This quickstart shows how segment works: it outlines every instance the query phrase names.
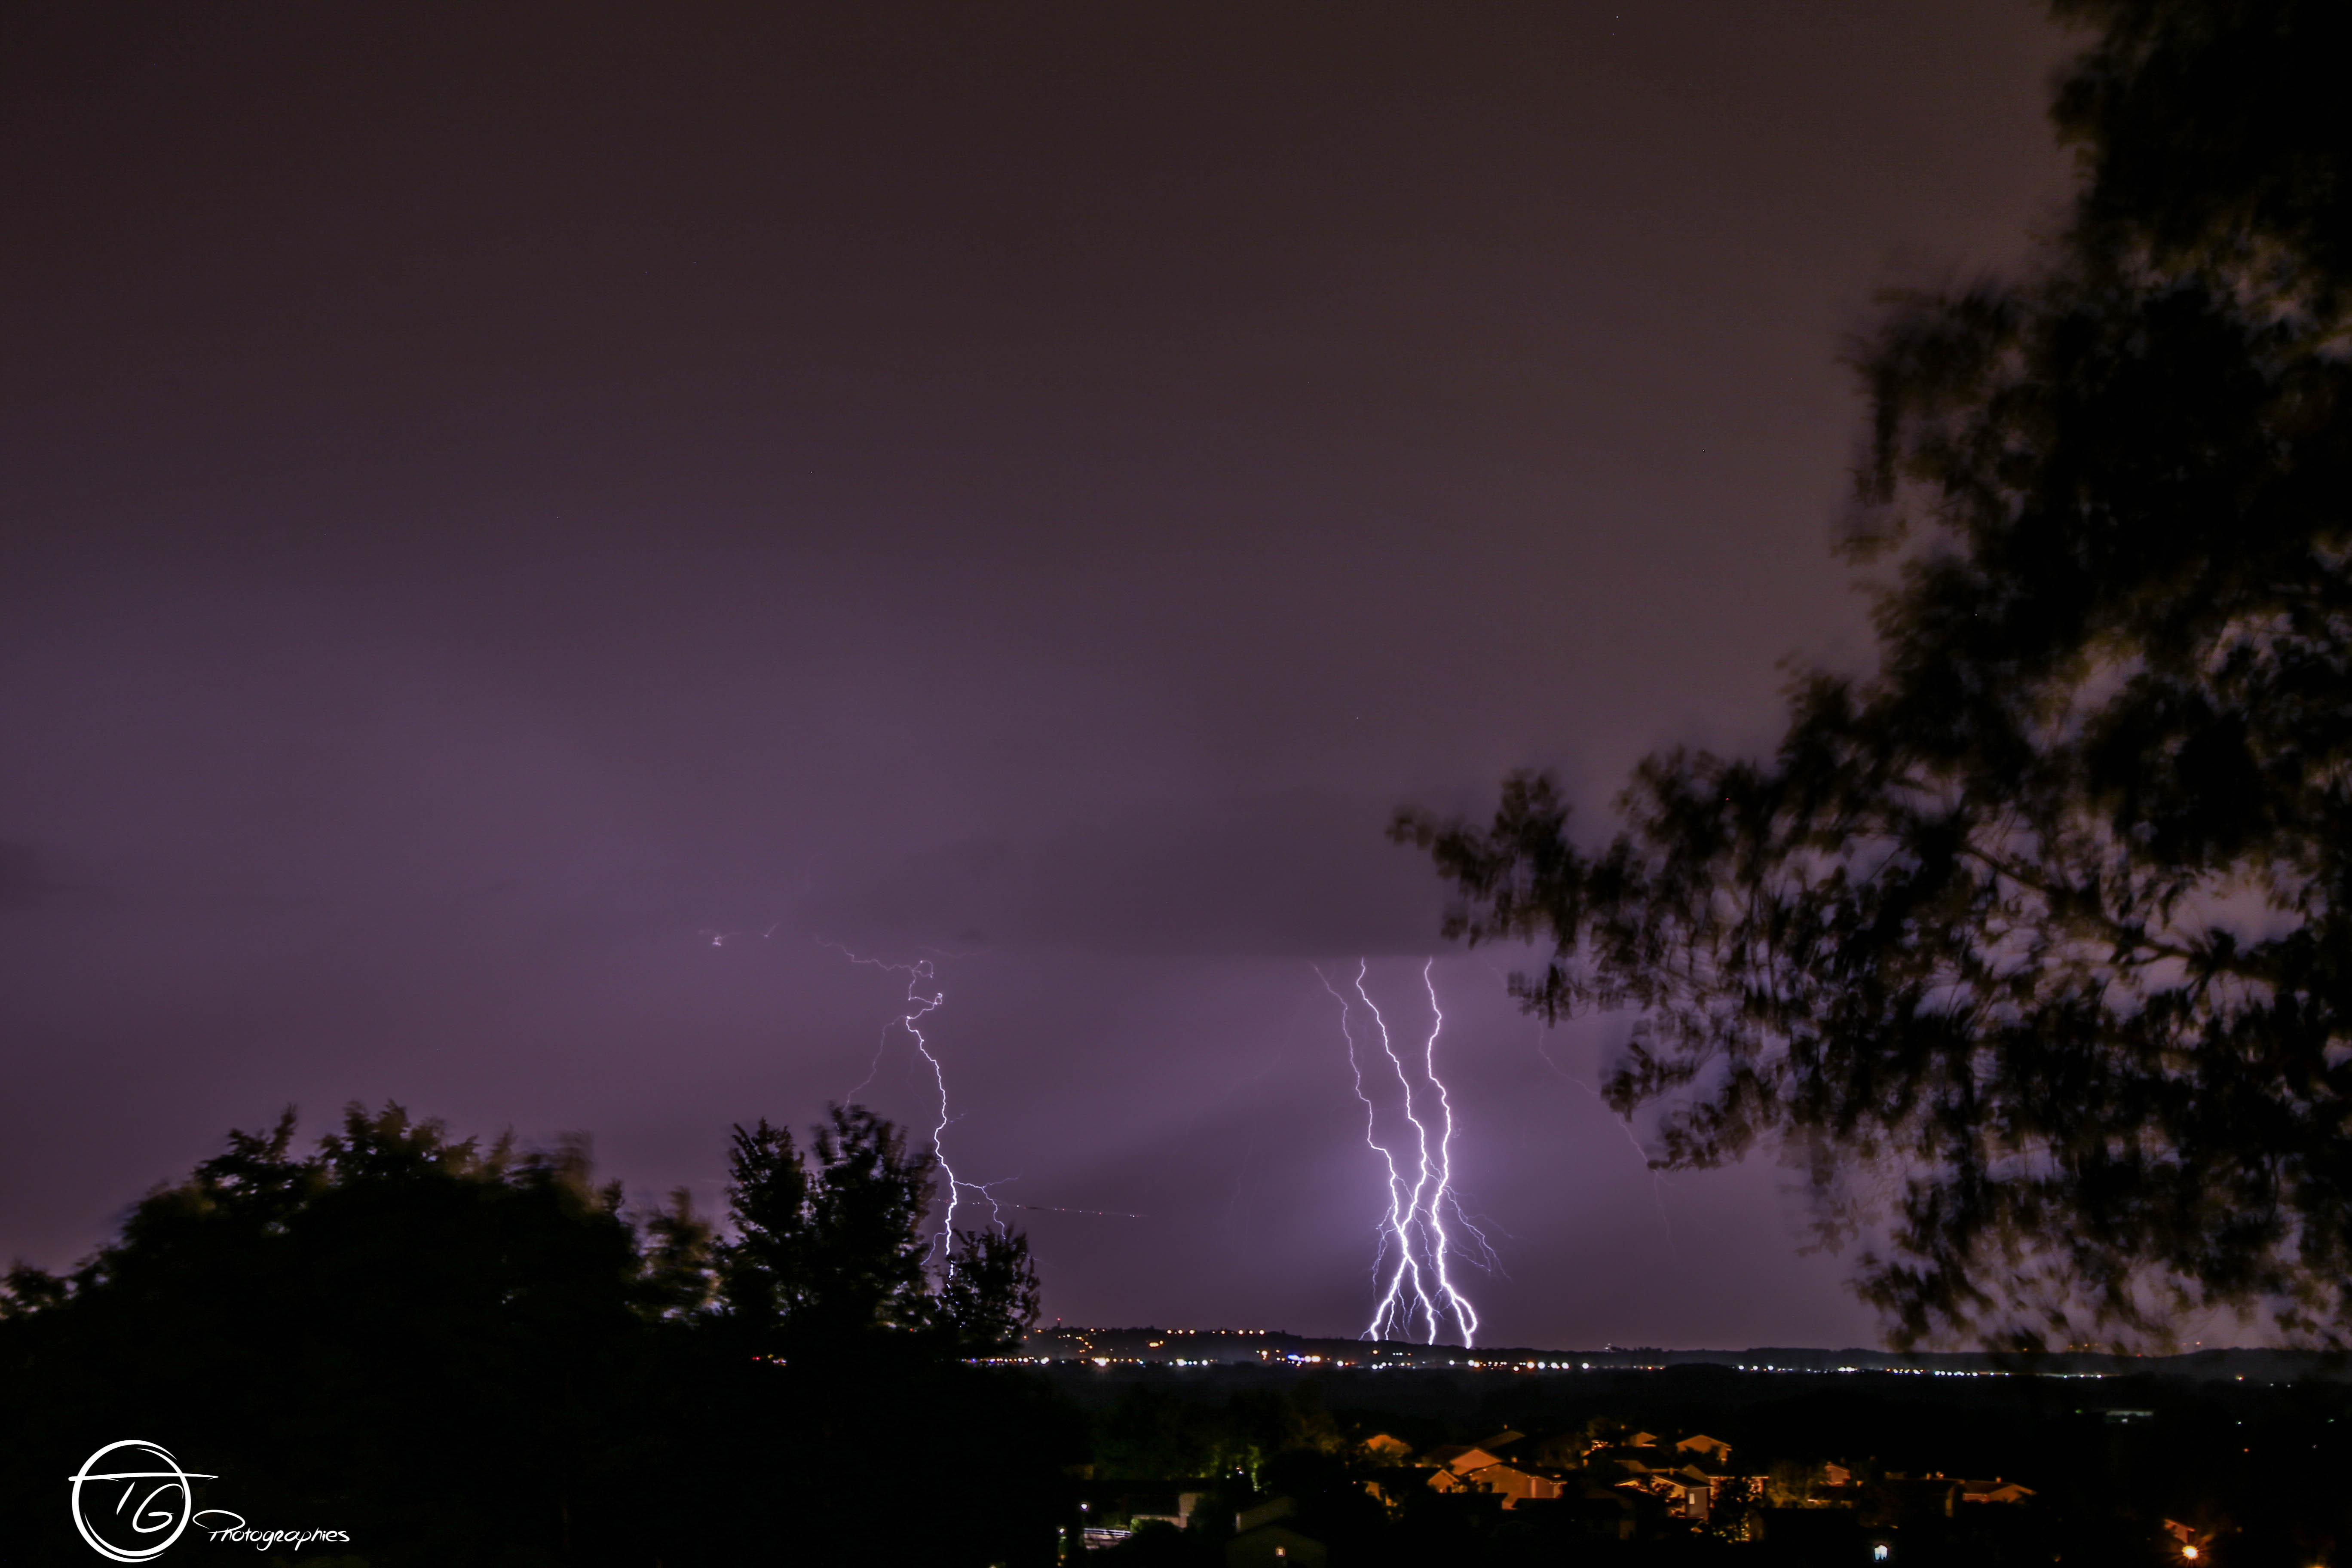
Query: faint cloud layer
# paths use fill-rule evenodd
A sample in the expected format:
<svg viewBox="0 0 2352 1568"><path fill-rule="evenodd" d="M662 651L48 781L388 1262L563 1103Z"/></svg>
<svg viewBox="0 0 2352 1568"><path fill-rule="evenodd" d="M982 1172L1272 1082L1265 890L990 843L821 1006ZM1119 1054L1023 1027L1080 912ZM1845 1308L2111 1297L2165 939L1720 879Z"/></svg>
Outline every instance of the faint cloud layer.
<svg viewBox="0 0 2352 1568"><path fill-rule="evenodd" d="M814 923L845 933L952 947L1042 948L1087 952L1302 957L1423 951L1433 939L1442 892L1423 860L1382 843L1386 804L1332 793L1304 791L1137 813L1027 842L974 837L917 855L880 877L814 900L807 912Z"/></svg>
<svg viewBox="0 0 2352 1568"><path fill-rule="evenodd" d="M48 901L59 891L46 876L41 859L29 846L0 840L0 908L27 908Z"/></svg>

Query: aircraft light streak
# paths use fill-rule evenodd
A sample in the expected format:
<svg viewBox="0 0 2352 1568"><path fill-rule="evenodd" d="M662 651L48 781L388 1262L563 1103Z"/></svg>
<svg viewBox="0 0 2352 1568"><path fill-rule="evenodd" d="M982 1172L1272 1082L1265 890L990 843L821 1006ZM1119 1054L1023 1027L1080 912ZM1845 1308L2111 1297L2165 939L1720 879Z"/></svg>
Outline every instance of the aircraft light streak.
<svg viewBox="0 0 2352 1568"><path fill-rule="evenodd" d="M1452 1278L1447 1257L1459 1254L1444 1218L1448 1208L1490 1259L1485 1237L1464 1214L1452 1184L1451 1152L1454 1126L1449 1094L1435 1071L1434 1049L1444 1023L1432 979L1433 958L1424 964L1423 977L1432 1007L1433 1026L1422 1051L1418 1077L1436 1099L1435 1132L1416 1109L1414 1077L1395 1047L1384 1017L1365 986L1369 964L1361 959L1352 986L1367 1013L1403 1093L1403 1116L1414 1130L1412 1156L1381 1140L1378 1106L1366 1088L1352 1023L1353 1005L1318 969L1316 973L1341 1007L1341 1026L1357 1096L1367 1110L1367 1144L1381 1156L1387 1174L1388 1209L1376 1227L1380 1242L1373 1266L1375 1281L1387 1277L1363 1339L1402 1340L1422 1337L1433 1345L1450 1326L1465 1348L1474 1344L1479 1320L1471 1303Z"/></svg>

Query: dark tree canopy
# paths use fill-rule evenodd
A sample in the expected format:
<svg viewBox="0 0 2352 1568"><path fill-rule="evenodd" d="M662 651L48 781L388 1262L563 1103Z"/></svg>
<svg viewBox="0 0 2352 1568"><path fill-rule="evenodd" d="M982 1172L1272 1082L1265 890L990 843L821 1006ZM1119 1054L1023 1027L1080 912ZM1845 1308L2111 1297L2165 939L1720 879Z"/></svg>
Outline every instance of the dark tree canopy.
<svg viewBox="0 0 2352 1568"><path fill-rule="evenodd" d="M957 1232L949 1267L939 1290L939 1310L965 1350L977 1353L1002 1354L1015 1351L1037 1318L1040 1306L1039 1283L1025 1236L1015 1231Z"/></svg>
<svg viewBox="0 0 2352 1568"><path fill-rule="evenodd" d="M231 1133L226 1152L137 1204L116 1240L67 1277L16 1267L0 1296L0 1429L9 1451L26 1457L17 1489L127 1431L166 1431L208 1455L205 1468L233 1479L222 1501L253 1517L346 1521L375 1562L480 1561L481 1542L537 1540L569 1547L587 1531L635 1534L615 1503L649 1458L643 1435L665 1414L656 1373L681 1290L641 1253L614 1189L593 1186L581 1147L540 1156L456 1139L392 1106L372 1114L355 1107L311 1152L294 1148L291 1112L267 1133ZM9 1510L27 1552L68 1528L62 1509L10 1493ZM699 1223L678 1215L677 1245L698 1246ZM39 1560L68 1561L64 1544Z"/></svg>
<svg viewBox="0 0 2352 1568"><path fill-rule="evenodd" d="M1900 1342L1951 1337L2004 1343L2157 1342L2202 1313L2256 1314L2315 1340L2352 1338L2352 447L2350 117L2340 111L2340 7L2284 0L2071 0L2059 14L2098 32L2060 86L2053 117L2081 153L2083 184L2071 224L2022 279L1898 301L1859 359L1873 408L1844 552L1876 569L1877 671L1801 676L1777 753L1759 761L1671 751L1639 767L1606 843L1580 847L1549 779L1517 776L1484 827L1402 813L1395 834L1429 850L1457 892L1449 935L1548 945L1548 965L1514 982L1528 1006L1551 1018L1599 1006L1640 1014L1609 1092L1621 1111L1656 1102L1664 1164L1709 1165L1769 1139L1811 1171L1822 1238L1842 1241L1888 1202L1857 1278Z"/></svg>
<svg viewBox="0 0 2352 1568"><path fill-rule="evenodd" d="M352 1110L310 1152L296 1148L291 1112L267 1133L232 1132L226 1152L135 1205L116 1239L66 1276L17 1265L0 1289L0 1448L23 1461L0 1477L0 1507L26 1561L66 1561L79 1552L54 1484L100 1445L130 1434L156 1437L219 1481L202 1506L239 1509L257 1524L347 1528L359 1560L376 1564L871 1563L1043 1563L1051 1559L1073 1429L1045 1391L1010 1370L964 1364L1020 1337L1036 1313L1036 1278L1017 1234L961 1238L948 1271L920 1233L932 1163L906 1152L897 1128L857 1107L835 1110L805 1156L766 1122L735 1135L734 1235L722 1244L681 1194L644 1215L591 1179L583 1144L535 1154L460 1140L394 1107ZM871 1462L919 1434L964 1452L911 1499L900 1470ZM870 1521L887 1516L904 1531L877 1544Z"/></svg>
<svg viewBox="0 0 2352 1568"><path fill-rule="evenodd" d="M958 1233L950 1239L926 1236L922 1222L934 1195L936 1161L929 1152L908 1152L899 1130L860 1106L835 1107L803 1157L789 1131L765 1122L732 1131L729 1191L736 1237L717 1249L720 1292L736 1328L776 1350L887 1330L938 1331L971 1352L985 1353L1017 1345L1038 1314L1037 1281L1025 1237L1015 1233Z"/></svg>

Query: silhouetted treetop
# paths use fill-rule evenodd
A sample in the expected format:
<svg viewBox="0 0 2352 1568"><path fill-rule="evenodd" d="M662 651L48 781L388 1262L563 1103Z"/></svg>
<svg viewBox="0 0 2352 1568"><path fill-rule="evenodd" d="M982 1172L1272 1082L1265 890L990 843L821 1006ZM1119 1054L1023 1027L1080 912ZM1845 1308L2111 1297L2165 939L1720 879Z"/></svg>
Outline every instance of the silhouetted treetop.
<svg viewBox="0 0 2352 1568"><path fill-rule="evenodd" d="M758 1342L780 1348L889 1330L921 1331L974 1353L992 1353L1016 1345L1037 1314L1037 1285L1024 1237L1003 1231L944 1236L925 1233L925 1216L936 1194L936 1160L929 1151L908 1151L900 1130L863 1108L834 1106L803 1155L789 1131L763 1121L732 1131L729 1193L735 1236L717 1249L720 1294L732 1324Z"/></svg>
<svg viewBox="0 0 2352 1568"><path fill-rule="evenodd" d="M1658 1104L1662 1163L1711 1164L1770 1137L1811 1172L1822 1238L1843 1240L1892 1193L1889 1229L1864 1253L1858 1283L1902 1341L1949 1335L2021 1344L2154 1338L2201 1309L2269 1313L2297 1333L2341 1341L2352 1322L2352 367L2346 307L2350 118L2336 111L2326 6L2080 0L2059 9L2105 30L2059 89L2055 119L2083 148L2085 182L2072 225L2023 280L1897 301L1860 362L1873 411L1843 550L1878 566L1875 673L1801 675L1779 749L1764 761L1668 751L1637 769L1607 842L1580 847L1549 779L1515 777L1483 827L1401 813L1394 834L1428 849L1457 893L1449 934L1546 943L1551 960L1514 986L1543 1016L1622 1006L1641 1015L1608 1090L1621 1110Z"/></svg>
<svg viewBox="0 0 2352 1568"><path fill-rule="evenodd" d="M232 1131L222 1152L135 1205L114 1239L64 1275L17 1265L0 1291L0 1449L26 1458L0 1481L0 1502L34 1561L64 1561L77 1551L54 1479L125 1432L162 1433L220 1487L205 1504L349 1530L370 1563L742 1563L773 1556L784 1518L790 1553L813 1562L897 1561L866 1538L882 1517L921 1542L922 1559L970 1564L1050 1560L1071 1425L1043 1390L1019 1374L963 1363L1016 1342L1036 1314L1036 1281L1024 1237L992 1231L937 1247L922 1229L933 1162L866 1110L837 1107L803 1152L767 1122L734 1134L733 1236L722 1246L681 1191L652 1211L625 1208L619 1186L593 1183L583 1140L539 1152L458 1138L392 1105L373 1113L355 1106L306 1152L290 1111L266 1132ZM871 1462L919 1429L964 1457L909 1497L900 1470Z"/></svg>
<svg viewBox="0 0 2352 1568"><path fill-rule="evenodd" d="M721 1290L731 1315L748 1329L834 1335L878 1329L929 1327L934 1318L925 1265L929 1247L921 1225L932 1197L934 1160L927 1151L908 1152L899 1130L860 1107L835 1107L812 1139L813 1170L788 1131L761 1121L751 1129L735 1128L730 1155L730 1198L736 1236L719 1249Z"/></svg>
<svg viewBox="0 0 2352 1568"><path fill-rule="evenodd" d="M301 1279L306 1293L330 1276L361 1289L350 1310L388 1312L446 1288L502 1302L551 1301L568 1292L608 1310L657 1316L667 1302L648 1274L617 1185L593 1185L585 1143L567 1140L552 1151L519 1153L509 1137L485 1150L474 1140L452 1141L441 1122L415 1121L396 1103L373 1113L355 1104L308 1155L292 1149L296 1116L289 1109L268 1133L232 1131L224 1152L197 1165L184 1181L157 1188L131 1210L117 1238L63 1278L20 1266L12 1270L0 1311L24 1313L75 1302L96 1313L123 1310L140 1297L173 1298L193 1290L197 1275L215 1280L203 1293L209 1310L226 1313L262 1310L276 1281ZM700 1225L682 1209L670 1217L682 1241Z"/></svg>
<svg viewBox="0 0 2352 1568"><path fill-rule="evenodd" d="M2051 113L2063 136L2082 149L2086 179L2075 216L2081 231L2100 240L2147 245L2168 264L2196 255L2282 247L2310 283L2326 279L2336 289L2352 274L2352 148L2339 104L2345 24L2341 6L2326 0L2264 0L2244 5L2200 0L2059 0L2053 9L2060 21L2097 29L2098 38L2062 80Z"/></svg>
<svg viewBox="0 0 2352 1568"><path fill-rule="evenodd" d="M1039 1314L1039 1287L1026 1237L1015 1231L956 1232L955 1243L939 1290L940 1320L968 1352L979 1354L1006 1354L1016 1351Z"/></svg>

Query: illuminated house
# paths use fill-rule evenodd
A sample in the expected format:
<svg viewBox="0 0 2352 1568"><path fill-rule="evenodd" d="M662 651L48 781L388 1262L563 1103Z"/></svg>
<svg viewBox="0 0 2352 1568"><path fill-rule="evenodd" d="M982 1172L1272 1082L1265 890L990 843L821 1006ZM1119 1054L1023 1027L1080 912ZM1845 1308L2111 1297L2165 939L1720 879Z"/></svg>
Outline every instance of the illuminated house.
<svg viewBox="0 0 2352 1568"><path fill-rule="evenodd" d="M1555 1500L1566 1495L1569 1487L1561 1472L1549 1468L1521 1462L1511 1455L1525 1445L1522 1433L1507 1430L1468 1446L1447 1446L1432 1450L1425 1459L1439 1467L1427 1484L1440 1493L1476 1493L1501 1497L1503 1509L1514 1508L1521 1501Z"/></svg>
<svg viewBox="0 0 2352 1568"><path fill-rule="evenodd" d="M1500 1461L1466 1469L1441 1468L1431 1477L1428 1485L1440 1493L1471 1492L1502 1497L1502 1508L1510 1509L1526 1500L1549 1500L1565 1496L1566 1485L1560 1477L1507 1462Z"/></svg>
<svg viewBox="0 0 2352 1568"><path fill-rule="evenodd" d="M1714 1495L1716 1479L1690 1465L1673 1468L1656 1468L1617 1483L1621 1488L1642 1490L1664 1500L1670 1517L1703 1522L1708 1516Z"/></svg>
<svg viewBox="0 0 2352 1568"><path fill-rule="evenodd" d="M1688 1455L1702 1463L1723 1464L1727 1463L1731 1449L1731 1445L1719 1439L1701 1434L1680 1439L1674 1447L1677 1452Z"/></svg>
<svg viewBox="0 0 2352 1568"><path fill-rule="evenodd" d="M1441 1471L1458 1477L1501 1463L1501 1456L1478 1445L1450 1445L1433 1448L1424 1457L1425 1463L1441 1467Z"/></svg>

